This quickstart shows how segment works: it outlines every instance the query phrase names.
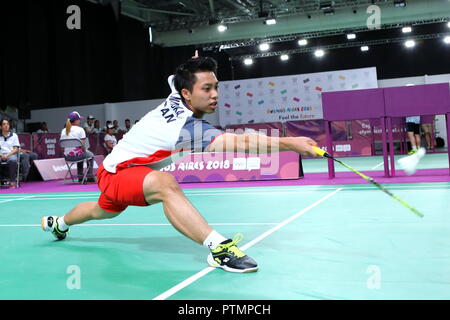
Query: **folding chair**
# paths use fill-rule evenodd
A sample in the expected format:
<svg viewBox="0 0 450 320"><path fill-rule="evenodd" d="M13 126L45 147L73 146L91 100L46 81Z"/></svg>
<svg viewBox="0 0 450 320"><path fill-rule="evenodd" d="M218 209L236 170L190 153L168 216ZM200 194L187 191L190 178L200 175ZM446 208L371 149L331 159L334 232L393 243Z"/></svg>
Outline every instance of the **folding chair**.
<svg viewBox="0 0 450 320"><path fill-rule="evenodd" d="M16 180L16 184L15 186L16 188L20 187L20 152L18 152L16 153L17 157L17 165ZM5 161L0 161L0 171L9 170L8 168L5 168L3 167L7 167L7 162ZM0 174L0 186L3 186L6 181L10 182L10 179L6 179L7 178Z"/></svg>
<svg viewBox="0 0 450 320"><path fill-rule="evenodd" d="M92 157L88 157L87 158L85 154L83 154L79 156L74 156L64 155L65 162L67 166L68 170L64 178L64 182L69 174L72 180L72 182L76 182L76 181L71 171L73 165L86 161L87 165L87 167L84 173L83 172L83 177L81 183L82 185L85 182L88 172L90 168L90 164L88 160L92 159ZM61 139L60 142L61 147L66 148L71 148L82 147L82 142L78 139Z"/></svg>

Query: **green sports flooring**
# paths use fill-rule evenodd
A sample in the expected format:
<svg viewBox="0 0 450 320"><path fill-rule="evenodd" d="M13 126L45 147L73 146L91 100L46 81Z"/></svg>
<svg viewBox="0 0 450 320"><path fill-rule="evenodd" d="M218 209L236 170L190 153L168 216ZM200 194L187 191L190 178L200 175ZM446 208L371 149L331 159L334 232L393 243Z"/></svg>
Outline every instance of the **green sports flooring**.
<svg viewBox="0 0 450 320"><path fill-rule="evenodd" d="M182 236L168 224L160 205L144 208L130 207L120 216L114 219L86 223L72 228L66 240L57 242L40 228L40 218L44 215L61 215L80 202L96 200L99 193L20 194L0 195L0 299L209 299L232 300L255 299L450 299L450 183L390 184L390 190L425 214L424 218L417 217L385 194L367 184L340 186L299 186L205 189L193 189L185 190L188 197L209 222L222 234L231 237L237 232L243 233L245 238L240 245L260 264L260 271L252 274L231 274L218 269L208 272L206 261L207 250Z"/></svg>
<svg viewBox="0 0 450 320"><path fill-rule="evenodd" d="M383 156L363 156L359 157L345 157L341 160L350 166L360 171L383 171L384 167ZM431 153L422 158L417 167L418 170L425 169L440 169L449 167L448 154L446 153ZM327 167L324 163L322 158L313 158L311 159L302 159L302 163L304 172L309 173L327 172ZM335 172L345 172L349 170L339 164L335 164ZM396 170L401 170L397 163L398 159L405 157L405 155L395 155L394 157Z"/></svg>

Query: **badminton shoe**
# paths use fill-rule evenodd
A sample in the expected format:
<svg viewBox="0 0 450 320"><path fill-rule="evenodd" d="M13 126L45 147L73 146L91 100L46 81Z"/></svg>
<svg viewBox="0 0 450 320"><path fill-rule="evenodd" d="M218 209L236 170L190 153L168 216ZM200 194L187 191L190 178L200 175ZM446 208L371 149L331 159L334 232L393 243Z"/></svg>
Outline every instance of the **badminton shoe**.
<svg viewBox="0 0 450 320"><path fill-rule="evenodd" d="M41 225L43 230L49 232L50 232L54 235L56 239L61 240L65 239L69 230L70 229L68 229L64 231L59 230L57 221L58 217L56 216L44 216L41 221Z"/></svg>
<svg viewBox="0 0 450 320"><path fill-rule="evenodd" d="M224 241L215 248L211 252L208 256L207 260L208 264L212 267L221 268L229 272L243 273L256 272L258 269L258 265L254 260L244 253L235 245L243 239L243 237L241 234L237 234L233 239L234 240L229 239Z"/></svg>
<svg viewBox="0 0 450 320"><path fill-rule="evenodd" d="M413 149L407 153L409 154L407 155L411 155L414 154L418 152L418 149Z"/></svg>

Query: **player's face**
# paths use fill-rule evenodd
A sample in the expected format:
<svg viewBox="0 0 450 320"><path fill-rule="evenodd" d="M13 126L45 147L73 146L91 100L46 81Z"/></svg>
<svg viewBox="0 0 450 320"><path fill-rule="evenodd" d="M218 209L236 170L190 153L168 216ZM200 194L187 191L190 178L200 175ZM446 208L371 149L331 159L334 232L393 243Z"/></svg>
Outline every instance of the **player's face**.
<svg viewBox="0 0 450 320"><path fill-rule="evenodd" d="M193 87L192 92L185 89L181 90L185 100L192 109L197 117L201 117L205 114L213 113L217 107L218 99L218 80L213 72L199 72L195 73L197 81L195 83Z"/></svg>

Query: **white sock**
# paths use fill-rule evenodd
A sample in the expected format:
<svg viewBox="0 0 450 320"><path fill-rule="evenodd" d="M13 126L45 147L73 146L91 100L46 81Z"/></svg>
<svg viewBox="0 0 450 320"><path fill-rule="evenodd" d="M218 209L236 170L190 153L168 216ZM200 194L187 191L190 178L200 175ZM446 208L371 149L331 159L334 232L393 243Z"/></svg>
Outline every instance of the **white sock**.
<svg viewBox="0 0 450 320"><path fill-rule="evenodd" d="M208 237L204 240L203 245L207 247L211 250L215 249L220 243L228 239L226 238L214 230L207 236Z"/></svg>
<svg viewBox="0 0 450 320"><path fill-rule="evenodd" d="M64 217L60 217L57 219L58 229L61 231L65 231L70 227L65 223L64 218Z"/></svg>

